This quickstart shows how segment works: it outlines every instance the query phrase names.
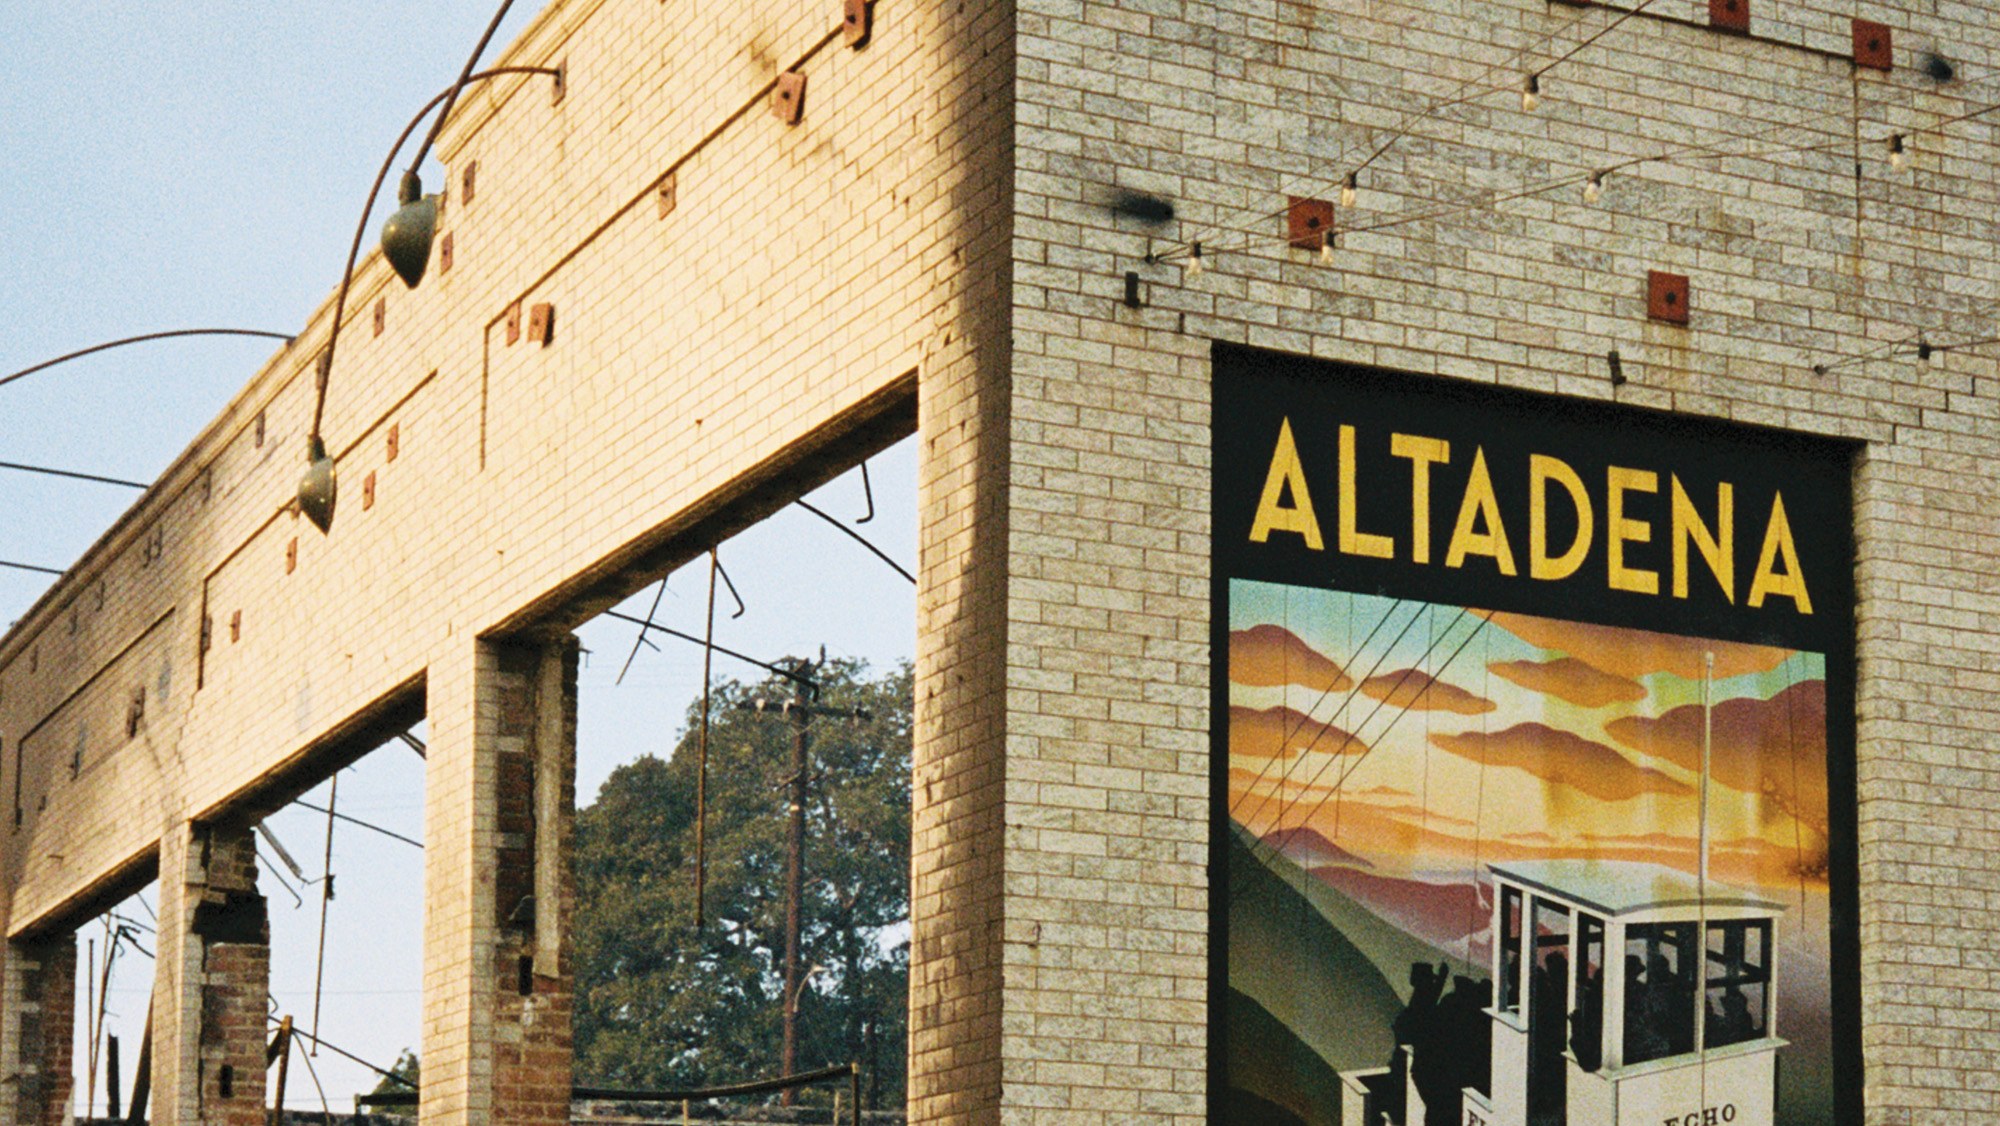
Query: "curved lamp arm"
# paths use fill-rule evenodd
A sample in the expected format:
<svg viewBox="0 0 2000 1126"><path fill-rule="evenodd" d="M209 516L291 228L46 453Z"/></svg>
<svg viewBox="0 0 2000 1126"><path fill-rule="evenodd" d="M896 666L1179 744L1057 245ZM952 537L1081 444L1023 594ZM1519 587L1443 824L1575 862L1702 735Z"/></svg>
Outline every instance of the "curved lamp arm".
<svg viewBox="0 0 2000 1126"><path fill-rule="evenodd" d="M231 335L269 338L283 340L289 345L296 339L289 334L257 330L218 328L176 330L143 334L103 343L68 353L17 371L0 378L1 386L29 375L74 359L123 346L166 338L205 335Z"/></svg>
<svg viewBox="0 0 2000 1126"><path fill-rule="evenodd" d="M317 395L310 434L319 437L324 403L326 376L331 366L345 305L360 246L365 237L368 221L381 189L401 147L430 111L456 94L457 85L431 99L412 119L399 136L375 178L354 235L338 295L327 347L321 356ZM465 82L480 81L509 74L546 74L552 76L560 74L554 67L496 67L468 76Z"/></svg>
<svg viewBox="0 0 2000 1126"><path fill-rule="evenodd" d="M560 75L558 69L543 67L501 67L463 76L450 89L429 101L402 131L374 180L356 230L339 289L326 348L319 356L316 367L314 408L308 437L307 466L299 482L297 498L301 510L324 535L330 528L337 489L333 462L326 449L321 430L326 394L356 260L376 200L399 151L419 123L440 101L447 104L432 127L434 137L461 88L471 82L514 73ZM404 175L399 196L405 205L384 229L396 225L422 192L414 166ZM421 231L421 259L428 257L431 231L428 215ZM397 269L413 289L423 271L420 259L412 275ZM503 5L480 45L481 51L512 0Z"/></svg>

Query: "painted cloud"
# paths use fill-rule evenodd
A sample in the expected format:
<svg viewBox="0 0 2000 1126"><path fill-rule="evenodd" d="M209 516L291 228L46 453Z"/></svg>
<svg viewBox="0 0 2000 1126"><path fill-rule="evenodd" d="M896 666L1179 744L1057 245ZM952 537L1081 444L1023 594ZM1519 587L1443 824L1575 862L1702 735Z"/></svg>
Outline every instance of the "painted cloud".
<svg viewBox="0 0 2000 1126"><path fill-rule="evenodd" d="M1703 653L1715 653L1714 676L1719 679L1772 670L1792 655L1793 650L1657 633L1621 627L1567 621L1493 611L1486 615L1492 623L1539 648L1567 653L1587 653L1596 669L1631 679L1667 671L1685 679L1696 680L1705 677Z"/></svg>
<svg viewBox="0 0 2000 1126"><path fill-rule="evenodd" d="M1354 683L1338 664L1313 649L1291 632L1276 624L1262 624L1247 630L1232 631L1229 640L1228 670L1231 682L1256 687L1298 685L1309 690L1323 692L1346 691Z"/></svg>
<svg viewBox="0 0 2000 1126"><path fill-rule="evenodd" d="M1363 694L1392 706L1419 711L1444 711L1462 715L1476 715L1494 711L1498 707L1495 702L1432 677L1418 669L1410 668L1369 678L1362 683L1360 690Z"/></svg>
<svg viewBox="0 0 2000 1126"><path fill-rule="evenodd" d="M1520 769L1551 784L1565 785L1602 801L1619 801L1650 793L1683 794L1691 788L1659 771L1635 765L1611 747L1540 723L1527 721L1499 732L1432 733L1430 742L1447 752L1484 765Z"/></svg>
<svg viewBox="0 0 2000 1126"><path fill-rule="evenodd" d="M1522 660L1491 663L1488 667L1494 674L1531 691L1554 696L1579 707L1598 708L1621 702L1634 702L1645 699L1649 693L1644 685L1630 678L1606 672L1573 656L1544 662Z"/></svg>
<svg viewBox="0 0 2000 1126"><path fill-rule="evenodd" d="M1747 793L1759 794L1824 836L1828 828L1828 800L1824 770L1826 693L1824 680L1802 681L1765 700L1738 697L1713 705L1710 776L1722 784ZM1695 704L1674 707L1659 717L1624 717L1606 724L1606 732L1619 743L1692 772L1699 772L1704 722L1702 706Z"/></svg>
<svg viewBox="0 0 2000 1126"><path fill-rule="evenodd" d="M1320 723L1291 708L1277 707L1259 710L1232 705L1228 727L1230 756L1262 759L1291 758L1307 750L1323 754L1364 754L1369 749L1359 739L1337 727Z"/></svg>

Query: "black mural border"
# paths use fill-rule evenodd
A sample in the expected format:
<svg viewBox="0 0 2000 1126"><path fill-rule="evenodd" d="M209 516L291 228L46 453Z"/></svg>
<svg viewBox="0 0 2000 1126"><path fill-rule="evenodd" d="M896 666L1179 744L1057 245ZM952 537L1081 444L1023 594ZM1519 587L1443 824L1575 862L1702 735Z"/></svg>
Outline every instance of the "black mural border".
<svg viewBox="0 0 2000 1126"><path fill-rule="evenodd" d="M1853 465L1862 448L1861 442L1678 414L1656 409L1342 363L1213 340L1211 347L1211 389L1231 378L1282 371L1293 376L1380 380L1451 401L1530 407L1585 425L1613 425L1642 421L1652 430L1686 441L1709 439L1781 449L1807 447L1847 465L1845 521L1835 533L1850 565L1839 575L1827 605L1843 608L1829 641L1813 643L1826 661L1830 992L1834 1122L1840 1126L1862 1126L1865 1090L1860 965L1856 679L1857 654ZM1206 1117L1212 1123L1223 1123L1221 1079L1226 1069L1228 938L1228 694L1227 665L1231 580L1240 578L1356 593L1370 593L1229 564L1236 555L1219 544L1221 473L1215 436L1220 430L1212 416L1210 479L1210 785ZM1569 621L1602 622L1602 616L1570 614ZM1724 636L1754 642L1758 638L1731 630Z"/></svg>

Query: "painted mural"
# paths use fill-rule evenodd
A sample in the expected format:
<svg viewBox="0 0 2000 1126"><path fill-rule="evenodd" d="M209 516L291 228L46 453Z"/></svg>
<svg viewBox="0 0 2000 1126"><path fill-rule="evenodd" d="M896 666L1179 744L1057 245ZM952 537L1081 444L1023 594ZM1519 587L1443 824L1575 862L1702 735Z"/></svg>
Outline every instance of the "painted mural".
<svg viewBox="0 0 2000 1126"><path fill-rule="evenodd" d="M1708 1075L1708 1093L1656 1092L1643 1121L1656 1123L1713 1108L1718 1121L1819 1123L1830 1121L1825 659L1817 653L1244 580L1228 590L1228 807L1232 874L1230 1004L1246 1055L1260 1039L1317 1081L1241 1092L1272 1121L1331 1122L1341 1094L1404 1111L1396 1120L1437 1124L1508 1121L1504 1096L1495 1110L1494 1038L1535 1025L1502 1064L1524 1067L1526 1122L1573 1121L1587 1090L1681 1056ZM1574 915L1602 918L1615 906L1673 914L1651 896L1706 885L1712 905L1709 984L1693 980L1695 960L1640 935L1586 949ZM1502 886L1525 887L1514 913L1542 949L1501 951L1495 926ZM1619 1076L1606 1075L1604 974L1627 974L1610 1033ZM1732 939L1770 933L1745 972L1724 957ZM1513 873L1562 871L1578 886L1502 884ZM1708 878L1701 880L1703 743L1708 747ZM1630 884L1617 905L1589 880ZM1754 1040L1765 1066L1725 1065L1748 1057ZM1513 1004L1495 988L1512 973ZM1626 928L1669 926L1651 916Z"/></svg>
<svg viewBox="0 0 2000 1126"><path fill-rule="evenodd" d="M1845 447L1790 435L1216 346L1213 919L1210 1121L1278 1126L1791 1126L1859 1120L1859 1063L1853 781L1852 551Z"/></svg>

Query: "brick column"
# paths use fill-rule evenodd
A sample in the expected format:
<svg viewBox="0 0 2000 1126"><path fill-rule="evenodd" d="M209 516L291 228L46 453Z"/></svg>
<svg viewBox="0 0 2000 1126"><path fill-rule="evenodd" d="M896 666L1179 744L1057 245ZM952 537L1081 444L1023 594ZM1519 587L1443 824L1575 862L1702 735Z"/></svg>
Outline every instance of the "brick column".
<svg viewBox="0 0 2000 1126"><path fill-rule="evenodd" d="M459 643L432 661L426 687L430 738L426 767L425 986L420 1120L424 1125L567 1126L572 1078L570 920L574 903L568 853L573 825L577 642L568 636L545 643Z"/></svg>
<svg viewBox="0 0 2000 1126"><path fill-rule="evenodd" d="M73 933L56 937L5 944L3 980L0 985L0 1080L0 1121L45 1126L66 1126L73 1085L72 1055L77 949Z"/></svg>
<svg viewBox="0 0 2000 1126"><path fill-rule="evenodd" d="M256 891L257 869L252 828L184 822L169 827L160 843L159 926L154 996L151 1121L157 1126L261 1126L265 1117L269 932L266 902Z"/></svg>

